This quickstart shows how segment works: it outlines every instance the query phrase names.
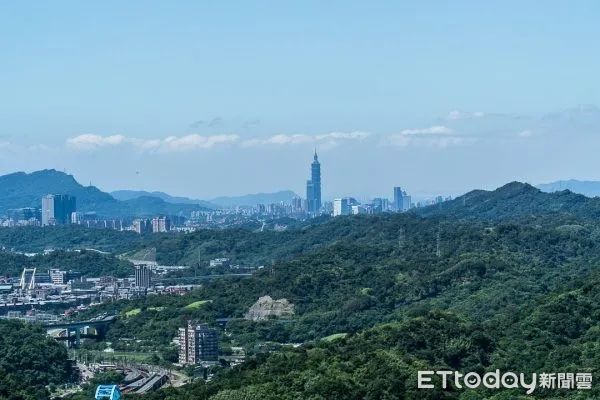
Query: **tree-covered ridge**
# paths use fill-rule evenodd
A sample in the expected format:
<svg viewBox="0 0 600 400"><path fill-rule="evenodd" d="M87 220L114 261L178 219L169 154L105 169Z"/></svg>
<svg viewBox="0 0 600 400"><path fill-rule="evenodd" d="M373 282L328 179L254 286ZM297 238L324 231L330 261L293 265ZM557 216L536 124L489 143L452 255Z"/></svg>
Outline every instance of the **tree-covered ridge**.
<svg viewBox="0 0 600 400"><path fill-rule="evenodd" d="M74 271L79 272L85 277L111 276L122 277L132 275L133 271L133 265L129 262L118 258L110 254L105 254L90 250L83 250L79 251L54 251L47 254L39 254L30 257L25 255L6 252L0 252L0 276L17 276L22 272L23 268L36 268L38 272L46 272L53 268L69 271Z"/></svg>
<svg viewBox="0 0 600 400"><path fill-rule="evenodd" d="M492 191L475 190L465 194L453 200L415 211L423 216L442 215L451 216L462 218L497 220L503 219L542 218L547 215L559 215L568 216L580 219L595 218L600 217L600 198L590 198L580 194L576 194L567 190L551 193L546 193L526 183L512 182Z"/></svg>
<svg viewBox="0 0 600 400"><path fill-rule="evenodd" d="M46 386L66 383L74 379L74 371L71 361L68 360L66 348L51 338L46 337L45 333L40 327L12 320L0 320L0 399L13 400L42 400L50 398Z"/></svg>
<svg viewBox="0 0 600 400"><path fill-rule="evenodd" d="M466 368L470 370L481 371L489 365L489 355L494 347L491 339L478 327L451 314L436 312L380 326L346 338L317 342L298 348L290 348L267 355L263 353L231 371L226 371L208 384L200 383L178 390L167 390L148 396L148 399L351 399L396 399L405 397L427 399L458 398L452 394L446 395L440 390L423 393L418 393L415 377L417 371L434 365L442 368Z"/></svg>
<svg viewBox="0 0 600 400"><path fill-rule="evenodd" d="M482 388L475 390L455 389L443 391L437 387L431 390L416 389L417 370L453 370L483 374L495 370L529 373L556 372L590 372L597 380L600 366L599 344L600 278L597 274L579 289L561 288L526 306L516 313L499 315L479 324L452 313L437 311L408 313L392 323L382 324L355 334L329 341L322 340L297 348L287 348L268 354L260 354L232 370L222 372L209 383L200 382L180 389L168 389L146 396L149 400L232 399L419 399L503 400L536 398L545 399L592 399L600 397L600 389L596 384L591 391L537 389L532 395L526 395L522 389L496 390Z"/></svg>
<svg viewBox="0 0 600 400"><path fill-rule="evenodd" d="M142 237L132 232L121 232L106 230L87 229L77 226L35 228L31 227L0 229L0 246L21 251L40 251L48 247L67 249L78 249L89 247L118 253L156 247L158 261L165 264L192 264L220 256L230 257L236 262L251 264L268 264L274 261L291 257L354 235L362 236L364 231L355 227L355 222L366 216L354 216L349 218L318 218L307 223L291 224L292 228L284 232L252 232L253 229L202 230L189 234L172 233ZM481 220L510 221L543 224L564 220L563 224L577 224L588 225L600 215L600 199L592 199L566 191L546 194L527 184L513 182L490 192L480 190L471 192L454 200L415 211L421 217L455 218ZM373 222L370 231L377 238L377 224L394 219L393 214L365 217Z"/></svg>
<svg viewBox="0 0 600 400"><path fill-rule="evenodd" d="M116 312L120 317L107 334L115 349L154 350L166 361L174 356L171 340L188 319L198 319L215 325L217 318L233 318L222 338L224 346L244 345L251 357L243 366L221 373L208 384L198 383L184 389L160 391L151 399L242 398L324 399L335 398L405 398L512 399L521 397L522 392L414 392L416 369L504 370L530 372L592 372L598 383L599 301L600 222L584 214L553 212L541 207L535 216L488 218L484 207L480 218L463 218L454 213L423 216L413 214L340 217L281 233L240 230L202 231L186 235L155 235L132 242L134 249L156 248L158 260L168 264L195 263L219 256L231 257L234 263L265 266L249 278L222 279L204 283L201 288L185 296L155 296L101 305L88 313ZM287 299L295 305L295 316L258 322L241 319L249 307L262 295ZM597 388L592 392L538 392L536 398L598 398ZM306 343L298 349L284 349L263 355L259 343ZM517 189L506 200L521 198L523 194Z"/></svg>
<svg viewBox="0 0 600 400"><path fill-rule="evenodd" d="M77 225L34 227L29 226L9 228L0 228L0 248L17 251L37 253L49 249L78 250L92 248L98 250L116 253L121 253L141 245L144 238L132 231L118 231L110 229L92 229Z"/></svg>
<svg viewBox="0 0 600 400"><path fill-rule="evenodd" d="M258 297L268 294L274 298L286 298L295 305L296 315L285 321L250 322L239 319L231 322L228 328L239 342L249 344L264 340L287 343L318 339L336 333L354 333L381 323L396 320L412 313L430 310L448 310L483 325L502 316L508 318L524 307L535 303L550 293L568 285L577 288L583 280L595 271L600 256L599 231L595 224L583 225L565 225L563 219L547 220L546 227L532 223L491 223L480 221L460 221L442 218L420 218L413 215L341 218L312 231L327 232L321 244L290 259L279 261L254 274L252 278L220 280L206 283L201 289L185 297L157 297L120 302L103 306L99 311L140 309L140 313L118 320L110 339L116 341L120 337L143 339L149 343L167 345L177 328L189 317L212 321L220 317L241 318ZM185 309L184 305L199 300L211 300L196 311ZM328 230L335 226L341 230L334 234Z"/></svg>

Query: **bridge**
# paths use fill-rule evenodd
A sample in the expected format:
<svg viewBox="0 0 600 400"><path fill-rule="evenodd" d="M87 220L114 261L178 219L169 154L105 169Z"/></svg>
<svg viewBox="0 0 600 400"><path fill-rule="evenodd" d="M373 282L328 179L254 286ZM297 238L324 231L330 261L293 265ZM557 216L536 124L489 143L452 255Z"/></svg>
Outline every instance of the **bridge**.
<svg viewBox="0 0 600 400"><path fill-rule="evenodd" d="M116 385L99 385L96 389L95 396L95 400L119 400L122 398L121 393L119 389Z"/></svg>
<svg viewBox="0 0 600 400"><path fill-rule="evenodd" d="M43 326L47 331L56 330L64 330L67 334L63 336L54 337L58 340L65 340L75 344L75 346L79 346L81 338L94 338L98 340L104 338L108 329L109 325L115 322L117 318L116 316L104 316L106 317L93 319L85 321L75 321L55 322L44 324ZM82 333L82 330L86 330L88 328L93 328L95 332L94 334L86 333Z"/></svg>

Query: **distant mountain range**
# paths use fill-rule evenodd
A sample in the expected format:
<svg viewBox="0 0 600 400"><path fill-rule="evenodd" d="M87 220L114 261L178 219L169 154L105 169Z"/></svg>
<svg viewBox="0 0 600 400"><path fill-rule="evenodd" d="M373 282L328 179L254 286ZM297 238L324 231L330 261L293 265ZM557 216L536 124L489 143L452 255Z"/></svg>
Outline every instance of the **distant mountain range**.
<svg viewBox="0 0 600 400"><path fill-rule="evenodd" d="M41 198L48 194L66 194L76 196L77 210L83 212L90 212L95 211L100 217L115 218L134 216L179 215L189 215L191 211L233 207L238 206L251 206L261 203L277 203L281 201L289 202L296 196L294 192L288 190L274 193L264 193L233 197L219 197L210 201L192 199L184 197L175 197L163 192L155 192L124 190L106 193L94 186L84 186L77 182L73 176L53 169L48 169L30 173L18 172L0 176L0 215L5 215L8 209L28 207L41 207Z"/></svg>
<svg viewBox="0 0 600 400"><path fill-rule="evenodd" d="M141 196L123 201L117 199L93 186L84 186L78 183L72 175L51 169L29 173L19 172L0 176L0 215L5 214L8 209L27 207L41 207L41 198L47 194L68 194L77 197L77 210L84 212L95 211L100 217L115 218L129 216L177 215L181 213L188 214L194 210L208 209L197 204L188 204L167 202L160 198L153 196Z"/></svg>
<svg viewBox="0 0 600 400"><path fill-rule="evenodd" d="M272 193L265 193L251 194L239 196L223 196L212 199L208 201L181 197L172 196L166 193L158 191L150 192L145 191L123 190L118 190L110 193L116 200L127 201L142 197L152 197L159 198L168 203L191 204L197 204L204 207L211 208L232 208L238 206L254 206L258 204L266 204L283 202L290 203L293 198L298 196L293 191L289 190L280 191Z"/></svg>
<svg viewBox="0 0 600 400"><path fill-rule="evenodd" d="M238 206L253 206L257 204L267 204L283 202L291 203L292 199L299 196L291 190L284 190L272 193L261 193L227 197L227 196L218 197L210 200L210 202L226 208Z"/></svg>
<svg viewBox="0 0 600 400"><path fill-rule="evenodd" d="M110 191L110 195L116 199L122 201L129 201L143 197L147 197L158 198L168 203L177 204L193 204L208 208L218 208L218 206L210 202L203 200L193 199L185 197L172 196L166 193L159 191L147 192L149 191L124 190Z"/></svg>
<svg viewBox="0 0 600 400"><path fill-rule="evenodd" d="M572 180L561 180L544 184L540 184L536 186L536 187L545 192L551 193L559 191L568 190L572 192L584 195L590 197L596 197L600 196L600 181L582 181L576 180L570 179Z"/></svg>

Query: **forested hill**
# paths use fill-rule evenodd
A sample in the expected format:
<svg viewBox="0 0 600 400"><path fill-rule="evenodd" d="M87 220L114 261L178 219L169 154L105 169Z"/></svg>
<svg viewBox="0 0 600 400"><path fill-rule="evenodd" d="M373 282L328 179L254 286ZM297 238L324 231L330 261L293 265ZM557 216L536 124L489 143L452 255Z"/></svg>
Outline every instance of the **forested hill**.
<svg viewBox="0 0 600 400"><path fill-rule="evenodd" d="M158 247L159 253L178 257L177 249L216 250L235 258L273 254L274 261L248 279L208 282L196 292L176 298L152 297L102 306L98 311L118 310L123 317L111 329L108 340L118 344L118 338L134 336L148 344L167 346L185 319L198 319L212 323L217 317L233 317L226 330L236 342L250 348L257 343L306 343L300 348L253 356L243 365L231 371L224 371L208 384L200 383L181 389L168 389L148 396L149 400L224 399L430 399L524 399L522 390L501 393L459 391L429 392L415 390L416 369L455 369L466 371L591 372L597 380L600 305L598 301L600 246L600 224L592 218L581 224L563 224L563 218L545 213L534 221L488 221L435 216L427 219L409 213L388 215L340 217L307 229L280 234L231 232L226 236L187 235ZM252 304L263 295L287 299L295 305L295 315L282 321L251 322L240 319ZM598 399L598 389L588 393L563 391L535 393L534 398ZM202 301L204 306L191 311L187 305Z"/></svg>
<svg viewBox="0 0 600 400"><path fill-rule="evenodd" d="M184 296L152 296L103 304L88 310L83 319L106 311L120 315L106 337L115 349L129 349L130 341L120 339L136 337L136 350L156 352L167 360L176 329L192 318L216 325L217 318L231 318L223 337L223 348L242 345L248 352L247 363L235 369L220 371L209 384L199 383L184 388L162 390L146 398L163 400L208 399L379 399L412 398L449 399L520 398L521 391L507 393L414 391L416 369L457 369L467 371L584 372L598 373L599 301L600 221L591 215L598 204L567 192L545 194L525 184L513 183L492 192L474 192L437 210L427 209L422 216L414 213L346 216L324 220L284 232L254 232L247 230L203 230L188 234L167 234L129 239L132 251L153 248L160 263L193 265L221 255L243 265L264 266L249 277L207 281L200 288ZM294 303L294 315L281 319L250 321L242 318L259 297L267 295ZM591 393L566 392L541 392L533 398L598 398L598 389ZM262 344L304 343L300 348L262 353ZM512 211L522 217L509 220Z"/></svg>
<svg viewBox="0 0 600 400"><path fill-rule="evenodd" d="M600 217L600 198L589 198L582 195L573 193L567 190L553 193L546 193L528 184L519 182L511 182L493 191L475 190L453 200L414 211L419 215L426 217L433 216L446 216L460 218L471 218L491 220L499 220L529 218L552 217L558 216L568 218L583 219Z"/></svg>
<svg viewBox="0 0 600 400"><path fill-rule="evenodd" d="M19 321L1 319L0 324L0 399L15 400L48 400L50 396L49 389L76 379L76 372L68 356L66 347L54 340L47 337L41 326L26 323Z"/></svg>
<svg viewBox="0 0 600 400"><path fill-rule="evenodd" d="M8 209L28 207L41 207L41 200L44 195L51 194L67 194L77 197L77 210L85 212L94 211L101 216L114 218L128 216L139 216L163 214L168 215L176 215L181 212L188 214L193 210L204 209L199 204L179 204L169 203L160 198L144 196L124 201L120 201L92 185L84 186L77 182L73 176L52 169L29 173L19 172L0 176L0 215L5 214Z"/></svg>

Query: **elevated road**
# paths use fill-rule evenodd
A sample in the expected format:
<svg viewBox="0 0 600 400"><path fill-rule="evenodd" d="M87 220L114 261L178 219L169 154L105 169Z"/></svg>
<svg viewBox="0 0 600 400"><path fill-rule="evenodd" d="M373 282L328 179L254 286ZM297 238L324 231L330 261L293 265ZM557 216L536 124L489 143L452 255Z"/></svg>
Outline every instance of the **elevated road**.
<svg viewBox="0 0 600 400"><path fill-rule="evenodd" d="M117 318L116 316L104 316L106 317L82 321L71 321L51 322L42 325L48 331L62 329L66 331L66 336L57 337L58 340L67 340L70 342L74 342L77 347L80 343L81 338L91 338L100 339L104 338L108 329L109 325L115 322ZM94 328L96 335L84 334L81 331L86 328Z"/></svg>

